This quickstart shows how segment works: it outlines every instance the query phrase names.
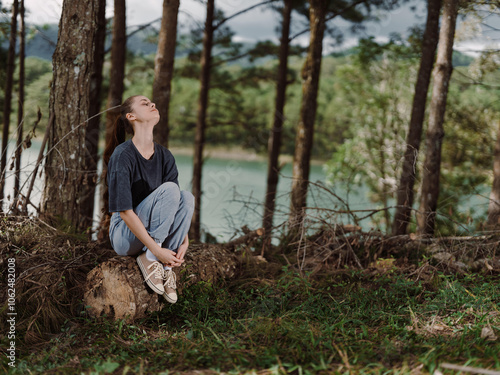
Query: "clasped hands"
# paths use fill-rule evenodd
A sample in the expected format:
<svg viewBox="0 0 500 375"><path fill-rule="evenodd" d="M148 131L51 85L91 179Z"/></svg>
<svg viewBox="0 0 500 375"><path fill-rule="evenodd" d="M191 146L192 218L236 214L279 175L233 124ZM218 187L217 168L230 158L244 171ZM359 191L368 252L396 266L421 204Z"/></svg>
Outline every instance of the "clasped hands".
<svg viewBox="0 0 500 375"><path fill-rule="evenodd" d="M188 248L188 244L184 242L178 249L177 252L165 248L161 248L161 251L156 255L159 261L166 266L173 267L177 267L181 265L184 261L184 256Z"/></svg>

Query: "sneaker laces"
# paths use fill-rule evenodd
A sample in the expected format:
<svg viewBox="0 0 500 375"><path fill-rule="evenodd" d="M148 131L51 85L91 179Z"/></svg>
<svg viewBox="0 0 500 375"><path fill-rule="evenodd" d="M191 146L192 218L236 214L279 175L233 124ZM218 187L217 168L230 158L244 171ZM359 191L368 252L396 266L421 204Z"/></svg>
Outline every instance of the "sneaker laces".
<svg viewBox="0 0 500 375"><path fill-rule="evenodd" d="M156 261L147 267L149 271L149 269L153 268L152 272L148 275L147 279L150 279L153 274L158 279L163 279L163 268L161 264L157 261Z"/></svg>
<svg viewBox="0 0 500 375"><path fill-rule="evenodd" d="M164 270L164 272L163 277L165 281L164 286L168 287L169 288L176 289L176 275L171 269L169 270Z"/></svg>

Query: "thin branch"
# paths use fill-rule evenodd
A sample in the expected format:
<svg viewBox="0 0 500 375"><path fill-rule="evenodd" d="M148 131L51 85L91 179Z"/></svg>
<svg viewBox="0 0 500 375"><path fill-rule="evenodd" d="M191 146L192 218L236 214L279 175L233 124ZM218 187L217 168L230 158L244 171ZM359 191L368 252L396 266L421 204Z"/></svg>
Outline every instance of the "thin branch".
<svg viewBox="0 0 500 375"><path fill-rule="evenodd" d="M238 60L249 55L249 51L248 51L244 53L224 60L220 60L216 62L211 64L211 68L219 66L228 62L230 62Z"/></svg>
<svg viewBox="0 0 500 375"><path fill-rule="evenodd" d="M241 14L260 6L274 2L276 1L274 0L267 0L260 3L258 3L242 10L237 12L232 15L227 17L214 26L214 31L216 30L225 23L229 20Z"/></svg>
<svg viewBox="0 0 500 375"><path fill-rule="evenodd" d="M78 129L92 119L120 106L118 104L117 106L111 107L103 111L92 116L75 127L70 131L66 134L43 155L43 151L45 147L41 147L39 156L36 164L33 171L28 175L26 180L20 190L21 192L28 180L31 176L32 178L27 196L27 200L24 203L23 210L26 210L26 206L29 201L29 196L31 192L38 169L42 162L47 156L51 152L55 149L55 150L59 152L57 146L67 137L72 133ZM46 132L45 136L48 140L48 134L53 125L52 124L53 120L54 122L53 113L49 120L49 126ZM61 158L64 163L64 159L61 154ZM44 140L46 142L45 137Z"/></svg>
<svg viewBox="0 0 500 375"><path fill-rule="evenodd" d="M441 363L440 367L461 372L466 372L475 374L494 375L500 375L500 371L485 369L474 367L457 365L448 363Z"/></svg>
<svg viewBox="0 0 500 375"><path fill-rule="evenodd" d="M482 23L482 25L488 28L493 31L500 31L500 28L495 27L485 23Z"/></svg>
<svg viewBox="0 0 500 375"><path fill-rule="evenodd" d="M138 28L130 33L131 34L126 35L126 38L127 40L134 35L139 32L149 27L153 24L159 21L161 21L161 17L147 23L135 26L130 26L127 28L136 27ZM105 54L109 53L111 51L111 47L110 47L105 50Z"/></svg>
<svg viewBox="0 0 500 375"><path fill-rule="evenodd" d="M458 74L471 81L463 83L466 84L473 86L478 85L486 87L491 88L497 89L500 88L500 85L495 85L489 84L483 83L485 82L478 81L467 75L458 70L455 70L457 73Z"/></svg>
<svg viewBox="0 0 500 375"><path fill-rule="evenodd" d="M140 25L137 26L138 28L129 34L127 35L127 39L139 32L147 28L153 24L159 21L161 21L162 18L160 17L150 22Z"/></svg>
<svg viewBox="0 0 500 375"><path fill-rule="evenodd" d="M48 37L38 26L34 25L35 26L32 26L40 35L42 38L43 39L49 43L52 47L56 47L56 42L55 42Z"/></svg>
<svg viewBox="0 0 500 375"><path fill-rule="evenodd" d="M347 7L338 12L332 13L330 16L326 17L325 22L328 22L333 19L340 15L341 15L357 6L358 5L366 2L366 0L358 0L353 3ZM299 36L304 34L310 31L310 27L307 28L297 33L291 37L289 38L289 42L293 40Z"/></svg>

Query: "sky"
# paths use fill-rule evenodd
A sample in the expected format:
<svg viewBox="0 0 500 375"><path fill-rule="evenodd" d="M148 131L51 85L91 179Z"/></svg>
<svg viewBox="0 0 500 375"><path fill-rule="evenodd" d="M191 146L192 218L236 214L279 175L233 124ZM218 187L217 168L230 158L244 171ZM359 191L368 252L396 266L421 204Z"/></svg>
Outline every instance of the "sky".
<svg viewBox="0 0 500 375"><path fill-rule="evenodd" d="M389 13L382 13L380 21L366 24L366 31L353 35L348 30L349 25L341 20L334 20L337 27L345 32L345 41L343 47L348 47L354 45L359 37L374 36L380 41L386 41L390 34L396 32L406 35L410 26L425 23L426 7L424 0L410 0L407 4ZM234 41L254 41L267 39L278 40L276 28L280 20L279 16L275 11L261 7L233 18L228 24L235 33ZM161 17L163 0L127 0L127 25L131 26L140 25L154 21ZM52 23L58 23L62 7L63 0L25 0L25 6L29 11L28 22L37 24ZM204 5L198 0L180 0L179 24L182 29L195 22L203 24L205 15ZM467 52L476 51L488 45L494 44L498 46L500 41L500 32L492 30L485 30L485 36L479 39L457 42L454 48ZM260 2L262 0L215 0L216 8L222 9L227 17L244 8ZM295 17L291 32L303 30L302 21ZM113 17L113 0L107 0L107 17ZM490 24L500 30L500 15L489 20ZM307 46L308 35L303 35L296 42ZM334 48L332 42L326 41L325 50L327 52ZM13 0L2 0L3 6L10 6ZM461 19L460 24L464 24Z"/></svg>

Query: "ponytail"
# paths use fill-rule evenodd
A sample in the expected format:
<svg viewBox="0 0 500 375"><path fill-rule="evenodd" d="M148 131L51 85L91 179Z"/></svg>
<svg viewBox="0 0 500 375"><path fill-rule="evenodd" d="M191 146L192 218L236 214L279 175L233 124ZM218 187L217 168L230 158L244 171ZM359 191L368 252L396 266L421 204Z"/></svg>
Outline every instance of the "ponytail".
<svg viewBox="0 0 500 375"><path fill-rule="evenodd" d="M105 147L103 155L103 160L106 168L108 164L112 154L117 146L125 141L126 133L126 128L129 121L120 114L119 114L115 120L113 126L111 135Z"/></svg>
<svg viewBox="0 0 500 375"><path fill-rule="evenodd" d="M104 170L103 178L105 185L103 196L103 203L102 212L108 216L110 214L108 210L109 200L109 195L107 181L107 167L110 159L116 147L125 141L127 132L133 134L133 128L132 126L126 117L127 114L132 112L132 105L136 96L132 96L127 98L119 108L119 113L117 116L113 125L112 132L108 140L103 154Z"/></svg>

